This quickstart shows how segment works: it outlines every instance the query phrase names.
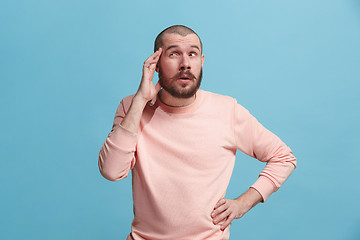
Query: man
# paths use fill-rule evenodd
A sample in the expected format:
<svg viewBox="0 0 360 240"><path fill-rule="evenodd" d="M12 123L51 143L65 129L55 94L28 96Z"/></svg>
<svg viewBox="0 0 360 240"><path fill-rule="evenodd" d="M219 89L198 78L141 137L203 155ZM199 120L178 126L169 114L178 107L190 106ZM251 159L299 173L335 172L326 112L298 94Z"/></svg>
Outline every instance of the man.
<svg viewBox="0 0 360 240"><path fill-rule="evenodd" d="M284 183L296 166L296 159L289 148L277 137L266 129L245 109L232 98L200 90L204 60L201 40L192 29L177 24L162 31L155 40L155 52L144 62L142 79L137 93L122 100L117 110L112 129L99 153L99 167L103 176L112 181L125 178L132 168L134 211L134 217L130 233L127 239L172 239L229 239L230 222L241 217L259 202L263 202ZM237 149L259 160L267 163L256 182L238 198L234 200L224 198L233 168ZM155 71L159 72L159 81L155 86L151 80Z"/></svg>

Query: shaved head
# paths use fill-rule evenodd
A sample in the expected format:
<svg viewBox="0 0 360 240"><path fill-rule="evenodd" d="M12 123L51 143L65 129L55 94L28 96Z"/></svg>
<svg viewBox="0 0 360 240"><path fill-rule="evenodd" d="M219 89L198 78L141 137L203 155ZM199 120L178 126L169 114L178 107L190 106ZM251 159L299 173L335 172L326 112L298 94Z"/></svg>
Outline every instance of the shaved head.
<svg viewBox="0 0 360 240"><path fill-rule="evenodd" d="M177 34L184 37L190 34L194 34L199 38L201 46L201 52L202 50L202 44L201 40L197 34L191 28L181 25L174 25L165 29L156 37L154 45L154 52L156 52L163 44L163 38L164 34Z"/></svg>

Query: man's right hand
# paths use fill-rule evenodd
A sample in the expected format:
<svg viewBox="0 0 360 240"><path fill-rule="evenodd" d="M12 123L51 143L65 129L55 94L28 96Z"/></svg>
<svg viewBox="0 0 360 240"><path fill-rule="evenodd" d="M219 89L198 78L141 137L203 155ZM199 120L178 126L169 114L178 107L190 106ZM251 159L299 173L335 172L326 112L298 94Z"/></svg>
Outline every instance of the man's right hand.
<svg viewBox="0 0 360 240"><path fill-rule="evenodd" d="M155 86L152 81L155 70L161 54L162 50L161 48L153 54L144 62L143 69L143 73L140 85L138 90L133 99L128 111L123 119L120 124L124 128L130 131L130 132L137 133L139 129L140 121L144 108L148 102L154 98L161 89L159 81Z"/></svg>
<svg viewBox="0 0 360 240"><path fill-rule="evenodd" d="M162 52L162 48L159 48L156 52L151 55L144 63L143 68L143 73L140 85L135 97L139 98L145 102L145 103L153 99L157 94L161 88L161 87L158 81L156 85L154 85L152 81L157 64L160 58Z"/></svg>

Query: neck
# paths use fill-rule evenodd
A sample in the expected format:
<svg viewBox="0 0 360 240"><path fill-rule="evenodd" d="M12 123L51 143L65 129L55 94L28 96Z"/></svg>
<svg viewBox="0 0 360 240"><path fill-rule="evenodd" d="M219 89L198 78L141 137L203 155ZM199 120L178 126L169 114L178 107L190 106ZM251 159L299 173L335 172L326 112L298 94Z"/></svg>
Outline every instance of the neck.
<svg viewBox="0 0 360 240"><path fill-rule="evenodd" d="M169 93L163 89L161 89L161 90L159 93L159 99L165 104L172 107L184 107L189 105L194 102L196 98L195 95L189 98L178 98L173 96Z"/></svg>

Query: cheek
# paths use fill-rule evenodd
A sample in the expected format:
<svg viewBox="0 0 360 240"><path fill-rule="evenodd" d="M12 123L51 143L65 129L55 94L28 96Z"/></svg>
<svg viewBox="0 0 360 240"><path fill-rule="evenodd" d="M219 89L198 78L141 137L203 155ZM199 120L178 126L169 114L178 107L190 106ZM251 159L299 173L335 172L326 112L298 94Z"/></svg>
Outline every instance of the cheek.
<svg viewBox="0 0 360 240"><path fill-rule="evenodd" d="M171 64L167 61L163 61L159 64L159 68L161 72L161 76L164 78L169 78L173 77L175 73L174 72L172 64Z"/></svg>
<svg viewBox="0 0 360 240"><path fill-rule="evenodd" d="M181 60L179 59L181 58L177 58L175 57L173 58L168 58L166 61L167 64L172 66L175 65L179 64Z"/></svg>
<svg viewBox="0 0 360 240"><path fill-rule="evenodd" d="M199 60L195 62L193 66L194 66L195 69L194 70L196 69L196 71L200 71L202 69L203 65L202 61L200 60Z"/></svg>
<svg viewBox="0 0 360 240"><path fill-rule="evenodd" d="M166 61L162 61L161 65L162 69L170 71L172 70L176 70L178 68L178 64L176 60L164 60Z"/></svg>

